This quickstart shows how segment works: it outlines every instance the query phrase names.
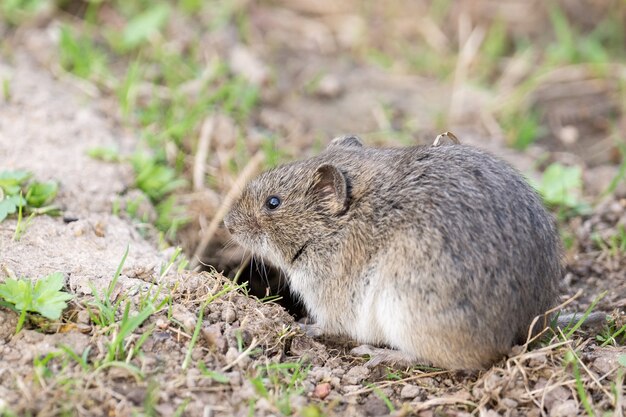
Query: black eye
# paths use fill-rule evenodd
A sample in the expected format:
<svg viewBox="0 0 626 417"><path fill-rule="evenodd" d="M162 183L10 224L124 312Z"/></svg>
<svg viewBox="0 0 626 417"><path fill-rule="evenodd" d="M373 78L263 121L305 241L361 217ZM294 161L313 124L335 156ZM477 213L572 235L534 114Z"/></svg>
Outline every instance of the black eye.
<svg viewBox="0 0 626 417"><path fill-rule="evenodd" d="M268 197L265 203L265 207L270 210L274 210L280 206L281 202L280 198L276 196L272 196Z"/></svg>

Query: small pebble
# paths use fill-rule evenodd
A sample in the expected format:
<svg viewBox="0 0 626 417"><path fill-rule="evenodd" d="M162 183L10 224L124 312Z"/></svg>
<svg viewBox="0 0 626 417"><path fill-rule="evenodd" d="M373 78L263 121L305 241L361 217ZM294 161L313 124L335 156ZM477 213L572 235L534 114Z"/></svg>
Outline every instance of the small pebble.
<svg viewBox="0 0 626 417"><path fill-rule="evenodd" d="M507 408L512 409L516 409L518 406L518 402L510 398L504 398L499 402Z"/></svg>
<svg viewBox="0 0 626 417"><path fill-rule="evenodd" d="M143 356L141 360L142 368L143 369L149 368L157 365L158 364L158 360L156 358L149 356Z"/></svg>
<svg viewBox="0 0 626 417"><path fill-rule="evenodd" d="M329 369L326 367L313 367L308 374L309 378L313 379L314 381L318 382L324 379L328 379L331 377L331 373Z"/></svg>
<svg viewBox="0 0 626 417"><path fill-rule="evenodd" d="M79 237L84 235L86 231L86 227L84 223L82 222L78 222L76 223L72 223L70 226L72 232L75 237Z"/></svg>
<svg viewBox="0 0 626 417"><path fill-rule="evenodd" d="M142 403L145 399L146 393L146 389L142 387L132 387L125 391L125 398L126 398L131 401L134 405L138 405Z"/></svg>
<svg viewBox="0 0 626 417"><path fill-rule="evenodd" d="M298 395L294 395L289 398L289 403L292 409L298 410L303 408L305 407L307 403L307 399L303 396Z"/></svg>
<svg viewBox="0 0 626 417"><path fill-rule="evenodd" d="M198 361L199 360L203 357L203 353L202 349L198 348L194 349L193 348L191 356L194 361Z"/></svg>
<svg viewBox="0 0 626 417"><path fill-rule="evenodd" d="M367 410L369 415L378 416L388 415L389 411L385 403L378 395L372 393L366 397L363 403L363 407Z"/></svg>
<svg viewBox="0 0 626 417"><path fill-rule="evenodd" d="M412 399L416 397L420 394L421 390L421 388L415 385L405 385L402 389L400 393L400 397L403 399Z"/></svg>
<svg viewBox="0 0 626 417"><path fill-rule="evenodd" d="M359 383L367 377L370 373L370 369L364 366L354 366L345 374L343 378L343 382L348 385L354 385Z"/></svg>
<svg viewBox="0 0 626 417"><path fill-rule="evenodd" d="M191 332L194 330L196 322L196 316L194 315L187 309L184 306L175 304L172 309L172 317L180 323L182 323L186 331Z"/></svg>
<svg viewBox="0 0 626 417"><path fill-rule="evenodd" d="M228 372L224 374L225 376L229 378L230 383L234 386L241 384L241 381L242 377L241 373L236 371L231 371L233 372Z"/></svg>
<svg viewBox="0 0 626 417"><path fill-rule="evenodd" d="M554 405L549 411L549 415L555 417L562 417L573 416L577 414L578 408L577 402L574 400L566 400L566 401Z"/></svg>
<svg viewBox="0 0 626 417"><path fill-rule="evenodd" d="M63 217L64 224L65 223L70 223L78 221L79 219L78 217L73 215L69 214L66 213Z"/></svg>
<svg viewBox="0 0 626 417"><path fill-rule="evenodd" d="M315 387L313 394L314 397L321 399L325 399L330 393L332 388L331 389L331 384L327 382L319 384Z"/></svg>
<svg viewBox="0 0 626 417"><path fill-rule="evenodd" d="M76 327L80 333L87 334L91 332L92 328L90 325L82 324L83 323L78 323L76 326Z"/></svg>
<svg viewBox="0 0 626 417"><path fill-rule="evenodd" d="M87 325L90 323L90 315L88 310L83 310L79 311L76 317L76 321L78 324L82 324Z"/></svg>
<svg viewBox="0 0 626 417"><path fill-rule="evenodd" d="M358 385L345 385L341 387L341 390L346 394L354 392L363 388L362 386Z"/></svg>
<svg viewBox="0 0 626 417"><path fill-rule="evenodd" d="M100 237L104 237L106 234L106 223L105 223L102 221L97 221L95 225L94 226L94 232L96 236Z"/></svg>
<svg viewBox="0 0 626 417"><path fill-rule="evenodd" d="M227 323L232 323L237 319L237 315L235 310L231 307L229 306L222 310L221 317L222 320Z"/></svg>
<svg viewBox="0 0 626 417"><path fill-rule="evenodd" d="M229 365L237 360L240 356L240 352L236 348L232 347L228 349L225 355L226 360ZM249 356L245 355L240 358L236 365L240 369L245 369L249 364L251 360Z"/></svg>
<svg viewBox="0 0 626 417"><path fill-rule="evenodd" d="M211 325L202 327L201 332L204 339L210 347L221 353L225 352L228 346L226 338L222 335L221 330L221 325L218 323L216 323Z"/></svg>
<svg viewBox="0 0 626 417"><path fill-rule="evenodd" d="M255 410L260 410L264 411L267 410L271 410L274 408L272 404L265 398L260 398L256 400L255 405Z"/></svg>
<svg viewBox="0 0 626 417"><path fill-rule="evenodd" d="M235 361L239 355L239 353L237 349L233 347L230 347L227 351L225 355L225 358L226 360L229 364Z"/></svg>
<svg viewBox="0 0 626 417"><path fill-rule="evenodd" d="M186 384L188 388L196 387L199 380L202 378L200 372L196 369L192 368L187 371L186 378ZM193 357L193 352L192 355Z"/></svg>
<svg viewBox="0 0 626 417"><path fill-rule="evenodd" d="M328 74L320 79L317 85L315 92L319 97L326 98L334 98L338 96L342 93L343 89L342 85L338 77L334 75Z"/></svg>
<svg viewBox="0 0 626 417"><path fill-rule="evenodd" d="M561 141L566 145L572 145L579 141L580 134L579 130L575 126L571 125L566 125L561 128L558 132L558 136Z"/></svg>

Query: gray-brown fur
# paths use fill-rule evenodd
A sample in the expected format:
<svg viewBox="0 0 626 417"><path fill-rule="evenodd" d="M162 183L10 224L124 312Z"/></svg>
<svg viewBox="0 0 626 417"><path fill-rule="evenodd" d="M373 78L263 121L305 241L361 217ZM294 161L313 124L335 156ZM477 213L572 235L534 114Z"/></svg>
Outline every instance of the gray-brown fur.
<svg viewBox="0 0 626 417"><path fill-rule="evenodd" d="M325 151L313 158L285 165L264 173L249 183L224 222L237 241L254 253L272 261L288 274L292 290L301 297L310 314L324 332L351 336L361 342L388 346L399 350L415 361L452 369L485 367L504 356L513 344L525 340L531 320L554 305L558 280L562 273L559 238L552 219L539 198L518 172L502 161L482 151L464 145L379 149L362 146L357 137L343 137L334 140ZM281 205L272 212L263 205L271 195L280 197Z"/></svg>

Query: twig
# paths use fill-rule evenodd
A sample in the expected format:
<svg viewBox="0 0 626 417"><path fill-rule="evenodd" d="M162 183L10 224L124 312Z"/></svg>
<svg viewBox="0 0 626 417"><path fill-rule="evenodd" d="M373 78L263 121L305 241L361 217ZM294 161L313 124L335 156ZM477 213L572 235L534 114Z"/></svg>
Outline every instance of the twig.
<svg viewBox="0 0 626 417"><path fill-rule="evenodd" d="M258 345L258 340L254 337L250 345L250 346L243 351L234 361L227 365L221 368L220 372L226 372L238 363L245 357L249 355L252 350Z"/></svg>
<svg viewBox="0 0 626 417"><path fill-rule="evenodd" d="M418 404L414 409L414 411L423 411L436 406L443 405L453 405L460 404L472 407L476 407L479 405L474 402L459 398L451 397L440 397L431 399Z"/></svg>
<svg viewBox="0 0 626 417"><path fill-rule="evenodd" d="M436 376L444 374L448 374L452 371L438 371L423 373L405 378L395 381L386 381L379 384L358 390L345 394L345 396L351 396L358 395L370 392L377 388L385 388L397 384L404 383L416 380L423 378Z"/></svg>

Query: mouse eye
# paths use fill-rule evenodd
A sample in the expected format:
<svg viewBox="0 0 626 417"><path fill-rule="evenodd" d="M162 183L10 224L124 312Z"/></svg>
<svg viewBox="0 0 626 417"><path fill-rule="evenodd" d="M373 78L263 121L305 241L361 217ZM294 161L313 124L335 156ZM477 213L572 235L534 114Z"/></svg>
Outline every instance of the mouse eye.
<svg viewBox="0 0 626 417"><path fill-rule="evenodd" d="M280 198L277 196L272 196L268 197L265 203L265 207L270 210L274 210L280 206L281 202Z"/></svg>

